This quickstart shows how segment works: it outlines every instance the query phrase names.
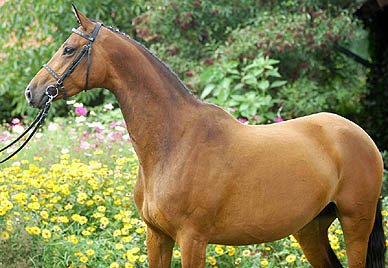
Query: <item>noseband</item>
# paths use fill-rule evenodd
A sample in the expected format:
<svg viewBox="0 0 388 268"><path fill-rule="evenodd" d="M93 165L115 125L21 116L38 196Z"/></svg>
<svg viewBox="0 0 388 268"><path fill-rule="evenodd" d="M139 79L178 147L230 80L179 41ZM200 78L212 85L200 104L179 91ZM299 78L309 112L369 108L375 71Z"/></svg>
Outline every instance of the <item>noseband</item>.
<svg viewBox="0 0 388 268"><path fill-rule="evenodd" d="M86 91L88 87L89 69L90 71L91 59L92 45L102 25L101 23L97 22L95 27L91 36L84 33L74 28L72 30L73 33L75 33L88 40L89 41L85 44L80 52L71 64L67 68L61 77L50 67L45 63L42 67L44 68L57 80L55 85L51 85L50 87L54 87L61 90L64 99L67 99L67 94L63 84L64 79L69 76L79 64L86 55L88 56L86 74L86 78L84 90Z"/></svg>

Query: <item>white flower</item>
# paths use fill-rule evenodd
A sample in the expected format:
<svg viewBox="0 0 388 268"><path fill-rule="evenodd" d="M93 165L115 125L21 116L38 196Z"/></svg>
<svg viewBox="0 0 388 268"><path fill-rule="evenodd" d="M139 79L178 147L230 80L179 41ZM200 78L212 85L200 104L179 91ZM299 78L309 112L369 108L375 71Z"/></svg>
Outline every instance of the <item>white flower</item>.
<svg viewBox="0 0 388 268"><path fill-rule="evenodd" d="M83 104L81 103L74 103L74 105L73 106L77 108L83 107Z"/></svg>
<svg viewBox="0 0 388 268"><path fill-rule="evenodd" d="M24 127L20 125L15 125L12 129L13 132L16 133L22 133L24 131Z"/></svg>
<svg viewBox="0 0 388 268"><path fill-rule="evenodd" d="M51 131L56 131L58 129L58 125L55 123L51 123L51 121L48 125L48 130Z"/></svg>
<svg viewBox="0 0 388 268"><path fill-rule="evenodd" d="M77 123L80 123L86 120L86 117L82 116L78 116L80 117L76 117L75 120Z"/></svg>

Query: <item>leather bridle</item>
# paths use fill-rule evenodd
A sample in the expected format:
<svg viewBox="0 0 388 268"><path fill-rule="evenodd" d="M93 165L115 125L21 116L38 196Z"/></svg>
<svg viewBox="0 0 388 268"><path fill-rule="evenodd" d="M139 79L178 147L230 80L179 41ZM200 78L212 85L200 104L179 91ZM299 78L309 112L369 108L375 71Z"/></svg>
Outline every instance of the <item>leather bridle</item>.
<svg viewBox="0 0 388 268"><path fill-rule="evenodd" d="M63 99L67 99L67 94L65 88L63 84L64 79L70 75L79 64L86 55L88 56L86 73L86 77L84 90L86 91L88 89L89 69L90 71L91 61L92 43L93 43L102 25L101 23L97 22L91 36L82 32L77 29L73 28L72 32L79 35L89 41L85 44L80 52L70 65L67 68L61 77L50 67L46 63L42 67L44 68L57 80L55 85L50 85L49 88L55 88L56 90L60 89L63 95Z"/></svg>
<svg viewBox="0 0 388 268"><path fill-rule="evenodd" d="M58 95L59 90L61 90L65 100L67 98L67 94L63 84L64 79L70 75L79 64L86 55L88 56L87 65L85 86L84 88L85 92L88 88L89 70L90 70L91 60L92 44L94 41L102 24L97 22L95 27L91 36L88 35L74 28L73 27L72 32L77 34L88 40L88 41L74 60L67 68L61 77L51 68L46 64L42 66L57 80L55 85L50 85L46 88L45 93L47 100L44 106L40 111L36 118L30 126L17 138L12 142L6 146L0 149L0 153L1 152L12 146L24 136L35 126L35 127L27 138L19 148L9 155L4 159L0 161L0 164L5 162L11 158L19 152L29 141L36 132L45 119L51 106L51 103Z"/></svg>

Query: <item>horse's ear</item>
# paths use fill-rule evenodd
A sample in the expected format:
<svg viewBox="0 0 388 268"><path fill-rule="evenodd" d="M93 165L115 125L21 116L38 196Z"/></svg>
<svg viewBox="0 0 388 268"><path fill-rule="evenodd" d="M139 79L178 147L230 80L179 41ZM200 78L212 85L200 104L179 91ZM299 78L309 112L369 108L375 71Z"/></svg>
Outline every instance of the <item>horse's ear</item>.
<svg viewBox="0 0 388 268"><path fill-rule="evenodd" d="M87 29L94 26L93 25L91 21L83 14L79 11L77 9L74 4L72 4L72 8L75 15L77 19L77 21L84 29L85 31L89 30Z"/></svg>

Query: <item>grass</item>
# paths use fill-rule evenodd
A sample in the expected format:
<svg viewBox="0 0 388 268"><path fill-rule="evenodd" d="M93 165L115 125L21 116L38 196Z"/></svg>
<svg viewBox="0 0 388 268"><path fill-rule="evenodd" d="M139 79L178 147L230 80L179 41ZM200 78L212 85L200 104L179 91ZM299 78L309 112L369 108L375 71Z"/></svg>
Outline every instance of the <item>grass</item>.
<svg viewBox="0 0 388 268"><path fill-rule="evenodd" d="M133 201L133 188L136 181L138 161L118 111L106 111L97 116L91 113L86 117L74 114L74 119L58 119L47 124L28 146L8 163L0 167L0 267L96 267L148 267L147 254L145 243L146 225L140 218ZM240 247L208 245L206 267L310 267L295 239L291 236L281 240L271 243ZM331 245L341 262L346 266L346 257L342 233L339 223L335 221L328 231ZM9 133L9 126L2 126L0 130L0 140L11 140L17 133ZM175 246L172 267L180 267L180 250ZM384 218L386 229L388 225L388 213L384 211ZM384 199L386 205L388 200Z"/></svg>

